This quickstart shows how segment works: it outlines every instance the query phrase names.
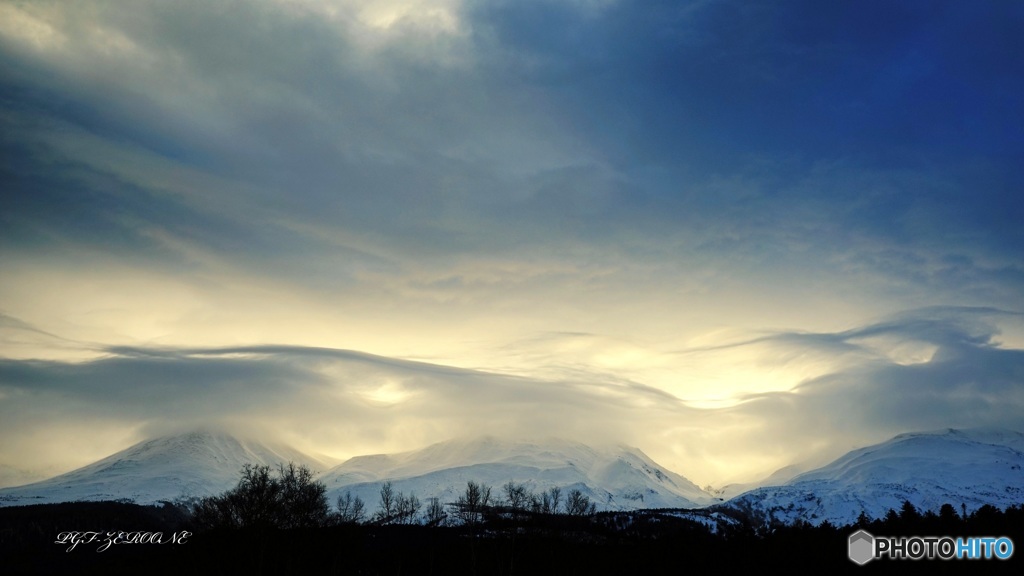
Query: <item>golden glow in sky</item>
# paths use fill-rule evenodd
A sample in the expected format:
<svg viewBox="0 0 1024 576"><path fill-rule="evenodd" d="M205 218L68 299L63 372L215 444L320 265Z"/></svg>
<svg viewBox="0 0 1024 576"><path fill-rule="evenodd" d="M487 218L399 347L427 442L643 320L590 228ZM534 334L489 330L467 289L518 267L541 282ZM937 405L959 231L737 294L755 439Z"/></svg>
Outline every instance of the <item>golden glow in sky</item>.
<svg viewBox="0 0 1024 576"><path fill-rule="evenodd" d="M1023 428L1024 201L1021 17L1011 3L982 10L969 3L880 13L875 6L849 13L828 2L782 3L741 9L733 2L370 0L116 3L0 0L0 436L0 463L23 471L65 470L97 459L151 434L212 423L251 429L336 458L416 448L457 436L562 436L572 440L631 444L699 484L757 480L780 466L831 456L906 431L975 426ZM56 442L84 426L91 441Z"/></svg>

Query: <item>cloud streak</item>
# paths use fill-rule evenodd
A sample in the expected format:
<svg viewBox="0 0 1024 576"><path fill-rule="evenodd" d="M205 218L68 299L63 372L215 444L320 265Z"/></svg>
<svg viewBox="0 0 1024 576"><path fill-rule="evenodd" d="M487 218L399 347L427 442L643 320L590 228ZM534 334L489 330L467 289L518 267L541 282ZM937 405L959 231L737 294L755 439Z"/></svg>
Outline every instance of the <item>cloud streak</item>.
<svg viewBox="0 0 1024 576"><path fill-rule="evenodd" d="M3 391L0 412L23 426L5 459L20 459L83 421L105 431L96 446L120 445L148 430L208 420L263 421L303 444L339 454L407 447L480 428L511 435L522 423L555 434L620 436L687 472L699 466L709 478L741 475L909 428L981 423L1013 426L1023 335L1016 314L1024 297L1023 156L1021 8L1014 6L799 2L756 6L730 0L687 3L535 0L134 2L127 6L86 0L79 2L0 2L0 287ZM79 446L46 455L52 461L90 451Z"/></svg>
<svg viewBox="0 0 1024 576"><path fill-rule="evenodd" d="M516 437L546 435L635 444L699 480L721 479L723 474L760 474L800 459L836 456L836 452L909 430L984 426L1022 428L1024 352L995 345L996 322L1020 322L1020 315L991 309L928 309L840 333L798 334L784 333L728 345L736 353L760 355L764 370L807 362L830 363L832 371L793 384L793 388L746 395L728 407L696 407L656 387L591 371L555 378L524 377L384 357L348 350L272 345L188 349L109 347L104 357L86 362L4 360L0 366L4 434L13 439L3 457L28 460L34 437L56 423L128 429L143 435L216 423L260 434L281 435L308 448L342 457L369 451L403 450L452 437L482 434ZM911 363L889 354L900 345L932 345L934 352ZM859 361L847 361L854 348Z"/></svg>

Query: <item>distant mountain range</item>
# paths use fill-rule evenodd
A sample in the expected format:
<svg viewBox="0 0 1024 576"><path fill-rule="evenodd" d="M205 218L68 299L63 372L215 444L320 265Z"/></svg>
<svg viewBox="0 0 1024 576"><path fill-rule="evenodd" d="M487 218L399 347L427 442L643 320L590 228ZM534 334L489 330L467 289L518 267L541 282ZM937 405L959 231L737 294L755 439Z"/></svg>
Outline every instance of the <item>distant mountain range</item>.
<svg viewBox="0 0 1024 576"><path fill-rule="evenodd" d="M626 447L599 448L557 439L536 442L508 441L487 437L479 439L438 443L421 450L401 454L356 457L334 468L321 477L332 498L347 491L363 499L372 510L375 505L382 482L391 480L394 491L414 494L421 500L436 497L443 503L454 502L470 480L492 487L493 496L498 497L502 486L510 481L523 484L536 493L557 487L567 490L578 489L594 503L598 510L625 510L643 508L693 508L713 503L714 497L685 478L660 466L638 449Z"/></svg>
<svg viewBox="0 0 1024 576"><path fill-rule="evenodd" d="M357 456L337 466L285 446L273 446L221 432L200 431L151 439L72 472L24 486L0 489L0 506L84 500L131 500L143 504L216 494L235 486L245 463L272 465L295 462L318 472L332 502L345 492L363 499L370 514L375 510L381 485L389 480L395 493L414 494L423 502L436 497L443 503L454 502L470 480L492 487L494 497L501 497L501 486L512 480L538 493L558 486L564 493L577 488L602 510L726 507L785 522L803 519L815 524L827 520L836 524L853 523L861 512L877 518L909 501L920 510L936 510L944 503L973 510L987 503L1001 508L1024 502L1024 434L1000 430L947 430L936 432L904 434L880 444L855 450L823 467L796 476L778 486L755 488L725 502L653 461L640 450L623 446L598 448L558 439L531 442L503 440L491 437L443 442L415 451L390 455Z"/></svg>

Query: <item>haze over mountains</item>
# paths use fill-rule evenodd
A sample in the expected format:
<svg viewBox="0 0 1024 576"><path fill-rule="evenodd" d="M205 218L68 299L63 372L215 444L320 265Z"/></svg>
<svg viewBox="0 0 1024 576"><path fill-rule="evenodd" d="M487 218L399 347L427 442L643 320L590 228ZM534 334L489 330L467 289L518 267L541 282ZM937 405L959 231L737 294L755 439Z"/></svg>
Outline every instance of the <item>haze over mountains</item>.
<svg viewBox="0 0 1024 576"><path fill-rule="evenodd" d="M560 439L526 442L487 437L441 442L420 450L390 455L358 456L331 468L332 463L289 448L240 439L224 432L199 431L151 439L74 471L44 481L0 490L0 506L83 500L129 499L143 504L216 494L234 486L244 463L271 465L292 462L312 468L327 488L330 502L346 492L362 498L373 513L382 483L390 480L395 491L415 495L423 502L436 497L443 503L454 502L469 480L493 487L496 498L505 482L521 483L537 493L553 487L582 490L600 510L667 508L697 508L717 504L786 522L803 519L814 524L827 520L835 524L852 523L862 511L876 518L908 501L920 510L936 510L944 503L973 510L987 503L1001 508L1020 503L1024 495L1024 433L994 429L951 430L903 434L883 443L855 450L821 468L797 475L781 485L757 488L723 503L722 499L654 462L636 447L595 447Z"/></svg>
<svg viewBox="0 0 1024 576"><path fill-rule="evenodd" d="M415 494L420 498L437 497L442 502L454 502L469 480L491 486L496 490L509 481L522 483L537 493L553 487L581 490L599 509L622 510L643 508L696 507L714 502L713 496L683 477L662 467L636 448L622 447L598 448L559 439L550 439L538 442L507 441L486 437L478 439L442 442L417 451L388 456L371 456L352 458L321 477L332 497L348 491L373 505L382 482L390 480L395 490Z"/></svg>

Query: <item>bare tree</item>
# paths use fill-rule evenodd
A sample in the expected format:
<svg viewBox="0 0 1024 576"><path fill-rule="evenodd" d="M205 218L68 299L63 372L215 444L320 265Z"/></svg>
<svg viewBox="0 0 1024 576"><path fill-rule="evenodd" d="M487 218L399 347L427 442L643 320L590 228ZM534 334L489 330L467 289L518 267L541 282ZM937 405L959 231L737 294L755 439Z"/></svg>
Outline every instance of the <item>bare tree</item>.
<svg viewBox="0 0 1024 576"><path fill-rule="evenodd" d="M559 505L561 500L561 489L556 486L538 495L530 494L530 508L532 512L546 514L557 514Z"/></svg>
<svg viewBox="0 0 1024 576"><path fill-rule="evenodd" d="M491 505L491 491L490 487L480 485L471 480L467 482L467 487L465 493L460 495L454 505L456 516L461 522L471 525L475 525L482 521L484 510Z"/></svg>
<svg viewBox="0 0 1024 576"><path fill-rule="evenodd" d="M397 502L395 519L398 523L405 524L412 524L416 522L416 518L421 505L419 500L413 492L407 497L400 492L397 498Z"/></svg>
<svg viewBox="0 0 1024 576"><path fill-rule="evenodd" d="M547 496L543 492L540 496L533 494L530 495L530 499L528 504L529 508L532 513L537 514L544 513L544 498Z"/></svg>
<svg viewBox="0 0 1024 576"><path fill-rule="evenodd" d="M374 516L374 521L380 524L388 524L394 521L397 511L398 503L390 481L385 481L381 488L380 493L379 509Z"/></svg>
<svg viewBox="0 0 1024 576"><path fill-rule="evenodd" d="M312 471L304 466L297 466L290 462L287 466L279 465L279 475L278 479L280 504L278 512L280 516L276 523L279 528L318 527L326 525L330 516L330 508L326 495L326 488L324 484L314 481Z"/></svg>
<svg viewBox="0 0 1024 576"><path fill-rule="evenodd" d="M471 480L467 482L466 491L458 497L456 502L450 505L454 508L456 517L463 524L469 526L471 535L475 534L477 525L483 521L484 514L491 504L491 487L481 485ZM470 561L472 569L472 573L476 573L476 561L475 538L470 539Z"/></svg>
<svg viewBox="0 0 1024 576"><path fill-rule="evenodd" d="M373 517L373 521L378 524L384 525L397 523L404 524L410 524L415 523L421 506L420 500L412 493L408 496L401 492L395 493L391 482L387 481L381 486L379 508Z"/></svg>
<svg viewBox="0 0 1024 576"><path fill-rule="evenodd" d="M210 496L199 501L193 508L193 518L197 525L204 528L224 527L235 528L290 528L322 526L327 523L330 513L330 507L325 494L327 490L323 484L314 480L312 472L308 468L292 464L279 466L277 476L272 476L270 466L246 464L241 470L241 478L236 487L218 496Z"/></svg>
<svg viewBox="0 0 1024 576"><path fill-rule="evenodd" d="M507 504L512 510L518 512L526 509L528 503L532 495L528 489L524 484L510 481L503 486L503 489Z"/></svg>
<svg viewBox="0 0 1024 576"><path fill-rule="evenodd" d="M228 492L227 496L232 514L236 517L237 525L241 527L266 527L273 526L279 515L280 495L280 485L272 478L269 466L245 464L242 471L242 477L235 489Z"/></svg>
<svg viewBox="0 0 1024 576"><path fill-rule="evenodd" d="M429 526L437 526L444 525L447 519L447 515L444 511L444 507L441 503L439 498L434 497L429 499L426 511L426 524Z"/></svg>
<svg viewBox="0 0 1024 576"><path fill-rule="evenodd" d="M590 502L589 498L578 489L573 489L568 494L565 507L568 515L582 516L593 515L596 511L596 504Z"/></svg>
<svg viewBox="0 0 1024 576"><path fill-rule="evenodd" d="M549 497L549 509L545 512L552 514L557 514L559 506L561 502L561 488L555 486L550 488L547 493Z"/></svg>
<svg viewBox="0 0 1024 576"><path fill-rule="evenodd" d="M509 481L503 486L503 490L505 497L507 506L511 515L512 519L517 521L522 520L525 512L535 498L533 494L525 484Z"/></svg>
<svg viewBox="0 0 1024 576"><path fill-rule="evenodd" d="M348 524L357 524L362 523L365 519L365 506L363 500L357 496L353 497L347 490L344 496L339 496L337 500L337 518L339 523Z"/></svg>
<svg viewBox="0 0 1024 576"><path fill-rule="evenodd" d="M219 496L211 496L200 499L192 504L191 509L192 522L195 527L201 530L217 528L240 528L238 515L234 511L232 503L228 496L224 494Z"/></svg>

